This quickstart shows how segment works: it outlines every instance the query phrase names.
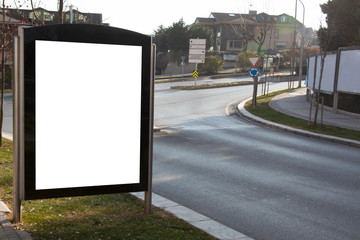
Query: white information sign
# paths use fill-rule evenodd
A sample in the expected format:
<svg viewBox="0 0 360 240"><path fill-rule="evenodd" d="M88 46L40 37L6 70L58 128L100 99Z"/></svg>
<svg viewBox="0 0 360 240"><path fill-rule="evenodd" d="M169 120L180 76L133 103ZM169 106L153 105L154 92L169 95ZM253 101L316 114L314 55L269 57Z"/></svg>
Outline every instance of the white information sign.
<svg viewBox="0 0 360 240"><path fill-rule="evenodd" d="M189 44L189 63L205 63L206 44L206 39L190 39Z"/></svg>

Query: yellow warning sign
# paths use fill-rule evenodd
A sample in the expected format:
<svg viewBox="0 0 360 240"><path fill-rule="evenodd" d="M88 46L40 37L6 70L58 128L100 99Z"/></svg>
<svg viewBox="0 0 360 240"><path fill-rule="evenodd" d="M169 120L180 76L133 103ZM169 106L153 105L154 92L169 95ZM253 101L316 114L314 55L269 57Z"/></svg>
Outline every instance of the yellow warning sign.
<svg viewBox="0 0 360 240"><path fill-rule="evenodd" d="M193 73L193 77L196 78L198 77L198 72L195 70Z"/></svg>

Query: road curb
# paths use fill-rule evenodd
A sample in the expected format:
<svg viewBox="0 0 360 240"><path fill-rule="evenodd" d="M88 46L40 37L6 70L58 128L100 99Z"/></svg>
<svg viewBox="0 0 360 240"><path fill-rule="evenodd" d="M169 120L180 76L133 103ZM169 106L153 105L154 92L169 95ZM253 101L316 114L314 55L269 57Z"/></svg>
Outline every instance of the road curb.
<svg viewBox="0 0 360 240"><path fill-rule="evenodd" d="M152 193L152 205L162 209L173 214L177 217L196 227L220 240L253 240L253 239L224 225L213 220L205 216L183 206L179 204L169 200L154 193ZM130 194L144 201L144 192L136 192Z"/></svg>
<svg viewBox="0 0 360 240"><path fill-rule="evenodd" d="M355 147L360 148L360 141L353 140L337 137L321 134L315 133L308 131L303 130L276 123L263 119L252 114L247 111L244 107L244 106L246 102L251 100L253 98L248 98L239 103L236 109L237 114L241 117L246 119L259 125L278 130L290 133L299 135L327 141L346 145L353 147Z"/></svg>

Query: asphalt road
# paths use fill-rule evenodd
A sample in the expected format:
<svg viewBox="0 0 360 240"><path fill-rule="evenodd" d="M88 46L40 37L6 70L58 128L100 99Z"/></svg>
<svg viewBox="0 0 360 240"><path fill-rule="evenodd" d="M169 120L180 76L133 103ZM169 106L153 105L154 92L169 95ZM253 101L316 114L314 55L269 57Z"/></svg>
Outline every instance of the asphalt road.
<svg viewBox="0 0 360 240"><path fill-rule="evenodd" d="M156 84L155 103L155 124L164 130L154 135L154 169L153 188L154 192L222 223L255 239L283 240L296 239L327 239L352 240L360 238L360 149L279 132L258 126L241 119L232 113L237 100L250 96L252 92L252 86L233 87L190 91L169 89L172 84ZM11 98L7 97L5 103L5 111L4 132L12 132ZM287 87L287 83L270 84L270 91ZM232 79L224 79L219 81L232 81ZM230 109L228 115L226 109Z"/></svg>
<svg viewBox="0 0 360 240"><path fill-rule="evenodd" d="M12 133L13 131L13 113L12 94L8 93L5 93L4 96L4 114L3 123L3 127L2 131L8 133ZM0 95L1 97L1 93Z"/></svg>
<svg viewBox="0 0 360 240"><path fill-rule="evenodd" d="M160 133L156 133L154 139L154 171L153 188L154 192L222 223L257 240L264 239L298 239L360 239L360 149L283 133L257 126L231 114L232 106L228 104L236 100L250 96L252 92L252 86L247 86L191 91L172 90L168 88L171 84L157 84L155 96L155 124L164 130ZM286 83L270 85L270 90L287 87ZM231 113L226 116L225 109L228 105Z"/></svg>

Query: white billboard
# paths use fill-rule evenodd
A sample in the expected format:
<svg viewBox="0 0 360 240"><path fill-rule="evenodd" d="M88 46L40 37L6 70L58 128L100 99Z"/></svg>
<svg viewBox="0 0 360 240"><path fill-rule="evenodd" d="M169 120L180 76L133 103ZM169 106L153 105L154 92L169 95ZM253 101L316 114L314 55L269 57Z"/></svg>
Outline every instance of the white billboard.
<svg viewBox="0 0 360 240"><path fill-rule="evenodd" d="M142 47L136 46L35 40L35 45L36 111L36 174L35 178L37 190L123 184L140 183L140 153L141 87L141 69Z"/></svg>
<svg viewBox="0 0 360 240"><path fill-rule="evenodd" d="M323 72L321 84L321 90L322 92L333 93L334 91L334 85L336 66L336 54L330 54L332 55L327 55L325 58ZM319 85L321 69L321 56L318 56L317 71L315 89L318 89Z"/></svg>
<svg viewBox="0 0 360 240"><path fill-rule="evenodd" d="M354 50L350 51L342 51L341 54L339 72L338 87L338 91L342 91L343 92L359 94L360 92L360 82L359 78L360 74L360 50Z"/></svg>

